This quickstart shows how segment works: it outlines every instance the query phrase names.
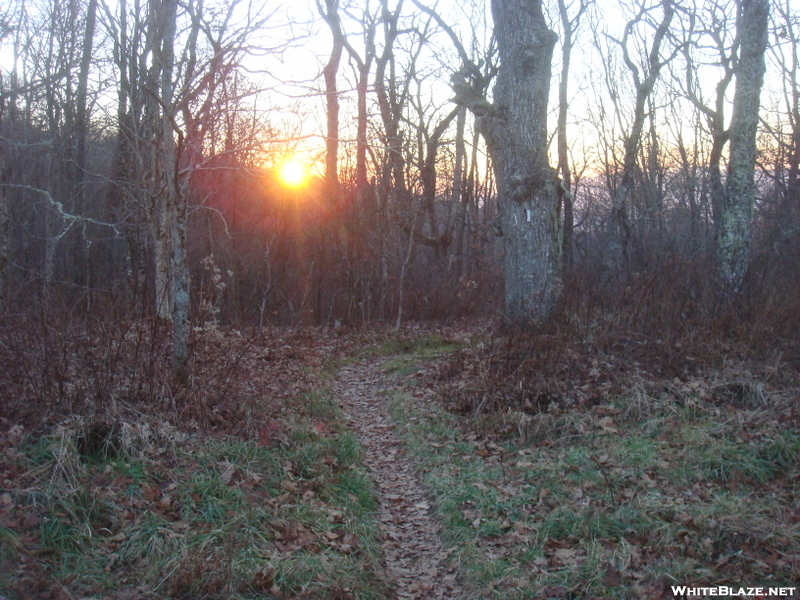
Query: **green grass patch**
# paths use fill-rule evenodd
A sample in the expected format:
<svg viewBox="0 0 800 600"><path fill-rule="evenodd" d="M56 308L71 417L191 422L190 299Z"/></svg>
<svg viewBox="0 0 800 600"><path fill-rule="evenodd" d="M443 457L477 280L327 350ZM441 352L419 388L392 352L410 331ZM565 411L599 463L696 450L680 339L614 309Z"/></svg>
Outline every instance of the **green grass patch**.
<svg viewBox="0 0 800 600"><path fill-rule="evenodd" d="M374 516L376 504L373 486L362 466L360 443L344 424L338 407L328 393L320 392L297 399L272 445L234 437L161 435L157 426L135 424L127 429L119 452L105 460L82 460L76 441L81 430L79 424L66 424L50 435L19 444L4 466L13 463L20 485L10 492L0 491L4 519L0 534L0 594L12 600L49 593L50 588L63 588L73 597L105 597L126 589L138 598L349 598L375 600L389 598L389 590L381 575L379 535ZM37 583L32 589L31 572Z"/></svg>
<svg viewBox="0 0 800 600"><path fill-rule="evenodd" d="M763 408L735 412L702 403L682 407L666 398L652 399L635 389L634 406L628 407L624 398L580 412L562 411L529 418L516 413L490 417L462 417L447 412L433 399L415 391L394 390L389 397L393 415L405 442L421 463L443 527L443 539L453 548L466 582L479 597L499 600L548 597L636 598L657 596L664 585L748 581L750 585L793 585L800 549L800 527L786 506L797 506L800 475L800 438L795 430L784 430ZM398 364L411 371L421 365L422 356L411 354L387 362L387 372L399 373Z"/></svg>
<svg viewBox="0 0 800 600"><path fill-rule="evenodd" d="M461 343L438 334L432 334L428 333L415 335L404 332L391 334L379 343L370 346L360 351L360 357L388 357L392 359L402 357L414 359L422 357L427 358L444 355L460 347Z"/></svg>

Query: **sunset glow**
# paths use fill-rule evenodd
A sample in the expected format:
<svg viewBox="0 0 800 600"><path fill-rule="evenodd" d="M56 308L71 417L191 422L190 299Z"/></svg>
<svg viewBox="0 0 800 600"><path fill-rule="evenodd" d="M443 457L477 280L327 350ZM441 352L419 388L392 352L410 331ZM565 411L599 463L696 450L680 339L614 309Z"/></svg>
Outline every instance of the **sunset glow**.
<svg viewBox="0 0 800 600"><path fill-rule="evenodd" d="M292 188L297 188L305 185L309 177L307 168L303 162L296 158L290 157L283 161L278 170L278 176L281 182L286 186Z"/></svg>

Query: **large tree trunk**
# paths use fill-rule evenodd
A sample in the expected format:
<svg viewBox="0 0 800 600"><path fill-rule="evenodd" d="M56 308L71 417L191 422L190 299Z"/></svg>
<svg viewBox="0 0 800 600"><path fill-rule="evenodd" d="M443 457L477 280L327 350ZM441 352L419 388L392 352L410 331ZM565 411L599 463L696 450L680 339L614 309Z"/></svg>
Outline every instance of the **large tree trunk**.
<svg viewBox="0 0 800 600"><path fill-rule="evenodd" d="M494 92L495 108L482 125L485 130L497 177L502 225L505 243L504 268L505 272L506 320L516 325L547 320L551 316L561 292L561 231L556 176L547 161L547 107L551 74L551 64L556 35L548 29L542 13L540 0L493 0L492 7L501 65Z"/></svg>
<svg viewBox="0 0 800 600"><path fill-rule="evenodd" d="M500 61L500 67L494 90L494 101L491 105L483 98L480 74L471 69L466 69L452 78L456 101L465 105L476 115L477 124L485 138L497 179L500 217L505 249L505 319L508 324L518 326L545 321L553 314L562 289L560 200L557 191L556 173L548 164L547 112L552 56L557 37L546 25L540 0L492 0L492 11Z"/></svg>
<svg viewBox="0 0 800 600"><path fill-rule="evenodd" d="M716 228L717 253L722 301L728 303L739 293L750 259L751 233L751 222L755 199L754 173L756 154L756 137L759 119L760 94L764 79L769 7L769 0L740 0L739 29L741 41L730 131L730 153L725 191L715 224Z"/></svg>
<svg viewBox="0 0 800 600"><path fill-rule="evenodd" d="M178 179L177 149L175 139L175 86L174 79L177 0L165 0L158 5L160 26L158 63L160 77L159 88L160 121L158 131L159 151L155 156L155 180L160 184L156 234L156 262L157 292L164 294L169 301L163 305L159 304L159 315L171 319L173 331L173 369L179 380L185 377L189 352L188 341L189 282L186 252L186 230L187 208Z"/></svg>
<svg viewBox="0 0 800 600"><path fill-rule="evenodd" d="M0 140L0 315L8 308L8 273L10 246L9 234L10 236L8 201L5 192L5 187L9 179L6 164L4 149L4 144ZM2 119L5 108L4 103L4 98L0 94L0 133L2 130Z"/></svg>
<svg viewBox="0 0 800 600"><path fill-rule="evenodd" d="M165 167L166 201L169 239L172 295L173 357L173 371L180 380L186 378L189 354L189 327L188 323L190 299L189 294L189 277L186 248L187 203L178 180L177 157L174 128L175 110L173 74L174 74L177 0L164 0L165 9L162 60L162 127Z"/></svg>
<svg viewBox="0 0 800 600"><path fill-rule="evenodd" d="M337 81L339 67L346 40L342 31L338 11L338 0L325 0L325 10L318 1L318 9L324 19L328 23L333 39L333 45L328 62L323 70L325 86L327 120L325 174L325 192L333 205L339 206L342 198L338 174L339 128L340 105L338 96ZM324 318L324 304L326 292L326 277L328 277L326 231L324 227L319 233L318 252L320 267L317 271L316 302L315 315L318 323L322 323Z"/></svg>

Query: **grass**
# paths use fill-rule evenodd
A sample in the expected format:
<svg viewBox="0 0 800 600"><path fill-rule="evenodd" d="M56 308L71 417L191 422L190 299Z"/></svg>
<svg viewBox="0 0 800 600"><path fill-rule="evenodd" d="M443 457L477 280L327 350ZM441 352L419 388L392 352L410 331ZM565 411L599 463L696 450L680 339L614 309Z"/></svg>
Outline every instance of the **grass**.
<svg viewBox="0 0 800 600"><path fill-rule="evenodd" d="M387 359L383 366L385 370L405 376L414 373L419 370L419 363L420 359L428 360L440 357L447 354L460 347L460 343L448 337L438 334L426 334L412 335L404 333L396 333L379 343L369 345L358 354L362 357L367 358L377 357Z"/></svg>
<svg viewBox="0 0 800 600"><path fill-rule="evenodd" d="M800 433L782 427L766 403L726 408L701 401L686 403L667 397L654 397L637 388L585 410L556 409L535 416L519 413L461 416L449 412L412 382L391 392L392 417L399 423L403 439L420 462L442 523L445 542L455 549L466 582L479 598L512 599L552 597L583 598L626 598L657 597L668 585L738 584L792 587L800 565L800 525L789 507L797 507L800 474ZM419 369L429 358L414 354L403 356L405 369ZM387 373L398 373L396 358L386 363Z"/></svg>
<svg viewBox="0 0 800 600"><path fill-rule="evenodd" d="M79 420L68 422L49 435L25 439L3 457L3 471L14 474L14 485L0 490L0 508L3 518L0 537L0 594L10 599L47 596L57 590L69 597L108 597L124 591L138 598L341 598L371 600L387 598L390 590L382 577L373 485L361 466L361 449L329 394L323 390L301 397L287 407L285 431L269 445L234 436L187 436L166 425L135 423L125 425L119 451L112 457L83 456L77 447L84 428Z"/></svg>
<svg viewBox="0 0 800 600"><path fill-rule="evenodd" d="M394 386L388 393L393 417L409 450L419 462L447 544L474 599L658 598L669 585L731 584L792 586L800 565L800 511L796 508L800 466L800 432L780 424L763 385L715 385L704 398L702 385L679 398L642 383L622 393L590 380L591 388L606 390L594 403L525 412L524 398L512 410L455 415L432 395L431 364L459 345L441 334L398 334L352 354L359 359L380 359ZM280 363L283 380L314 379L317 384L276 400L274 413L253 411L254 421L206 436L154 420L126 420L120 424L115 443L107 444L85 420L66 419L45 434L14 441L0 436L0 594L6 598L53 597L383 600L392 596L389 582L383 579L374 487L361 463L362 450L325 385L332 379L329 370L347 364L348 354L300 368L295 358L279 362L277 350L252 362L253 374L267 364ZM240 399L243 407L258 407L261 398ZM709 400L732 397L733 406ZM486 408L499 404L489 397Z"/></svg>

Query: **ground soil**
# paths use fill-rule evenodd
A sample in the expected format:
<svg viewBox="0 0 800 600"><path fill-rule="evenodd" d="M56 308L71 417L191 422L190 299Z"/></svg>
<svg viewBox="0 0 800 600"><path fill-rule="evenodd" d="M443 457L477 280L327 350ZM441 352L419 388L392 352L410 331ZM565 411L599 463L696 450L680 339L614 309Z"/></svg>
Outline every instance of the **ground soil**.
<svg viewBox="0 0 800 600"><path fill-rule="evenodd" d="M364 449L366 465L375 481L379 503L379 520L383 535L387 574L396 584L396 599L466 600L469 596L459 583L455 564L439 538L439 527L433 515L432 504L422 487L414 461L406 452L396 432L386 406L385 393L392 385L381 372L376 362L371 361L345 367L340 371L334 391L351 427L358 436Z"/></svg>

